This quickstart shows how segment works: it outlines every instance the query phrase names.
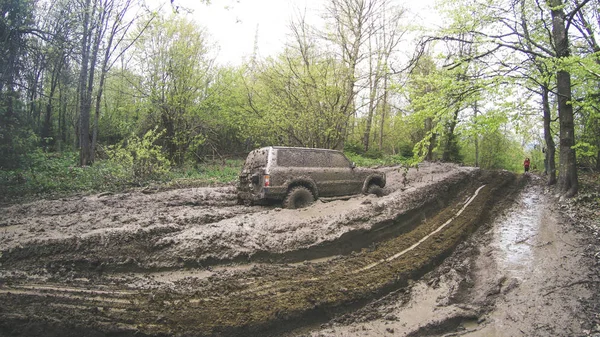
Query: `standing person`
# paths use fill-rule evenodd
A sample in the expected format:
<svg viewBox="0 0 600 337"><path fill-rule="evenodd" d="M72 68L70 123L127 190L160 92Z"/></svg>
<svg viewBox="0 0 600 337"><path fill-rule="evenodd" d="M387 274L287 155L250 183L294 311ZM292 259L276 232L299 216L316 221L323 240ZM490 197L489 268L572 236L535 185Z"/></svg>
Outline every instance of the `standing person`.
<svg viewBox="0 0 600 337"><path fill-rule="evenodd" d="M526 158L523 164L524 166L524 170L526 174L529 170L530 164L530 159L528 158Z"/></svg>

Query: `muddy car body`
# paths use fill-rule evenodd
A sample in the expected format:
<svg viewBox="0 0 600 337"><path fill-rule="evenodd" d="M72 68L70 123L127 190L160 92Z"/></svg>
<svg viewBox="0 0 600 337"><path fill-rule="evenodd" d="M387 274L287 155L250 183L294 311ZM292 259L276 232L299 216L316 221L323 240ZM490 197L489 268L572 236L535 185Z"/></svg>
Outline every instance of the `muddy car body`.
<svg viewBox="0 0 600 337"><path fill-rule="evenodd" d="M384 173L373 169L355 167L342 152L336 150L292 147L265 147L251 151L247 158L239 178L238 193L238 201L246 203L259 203L271 201L282 201L285 208L295 208L304 207L320 197L339 197L364 193L371 193L380 196L387 180Z"/></svg>

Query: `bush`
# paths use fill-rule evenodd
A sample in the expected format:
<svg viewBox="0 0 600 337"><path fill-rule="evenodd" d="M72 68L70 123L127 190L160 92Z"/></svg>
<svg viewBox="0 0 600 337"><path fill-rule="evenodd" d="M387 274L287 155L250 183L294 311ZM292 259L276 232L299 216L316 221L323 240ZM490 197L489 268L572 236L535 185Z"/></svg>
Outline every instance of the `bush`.
<svg viewBox="0 0 600 337"><path fill-rule="evenodd" d="M384 153L380 150L372 148L363 154L364 158L365 157L373 159L381 159L384 157Z"/></svg>
<svg viewBox="0 0 600 337"><path fill-rule="evenodd" d="M108 146L107 153L110 162L121 168L121 170L126 176L118 177L138 183L146 180L163 178L169 172L170 162L163 153L161 147L155 143L161 137L163 132L158 132L154 129L147 132L141 139L135 135L124 141L119 145Z"/></svg>
<svg viewBox="0 0 600 337"><path fill-rule="evenodd" d="M352 141L348 141L344 146L344 152L349 152L355 154L361 155L364 154L364 147L360 142Z"/></svg>

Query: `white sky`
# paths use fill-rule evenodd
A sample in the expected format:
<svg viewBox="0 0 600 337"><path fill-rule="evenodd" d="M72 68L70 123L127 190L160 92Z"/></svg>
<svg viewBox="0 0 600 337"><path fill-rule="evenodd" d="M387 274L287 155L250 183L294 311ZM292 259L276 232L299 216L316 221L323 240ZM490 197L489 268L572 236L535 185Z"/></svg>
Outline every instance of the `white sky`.
<svg viewBox="0 0 600 337"><path fill-rule="evenodd" d="M219 47L217 62L223 65L237 65L252 55L255 38L258 28L258 50L261 57L273 56L282 51L288 31L288 23L296 11L306 9L307 19L310 22L318 19L326 1L320 0L212 0L210 5L205 5L199 0L174 0L174 5L192 10L190 17L207 29L212 39ZM426 21L436 20L432 14L432 8L435 0L395 0L394 2L409 8L415 14L413 23L432 25L436 23ZM163 6L167 10L172 10L170 5Z"/></svg>

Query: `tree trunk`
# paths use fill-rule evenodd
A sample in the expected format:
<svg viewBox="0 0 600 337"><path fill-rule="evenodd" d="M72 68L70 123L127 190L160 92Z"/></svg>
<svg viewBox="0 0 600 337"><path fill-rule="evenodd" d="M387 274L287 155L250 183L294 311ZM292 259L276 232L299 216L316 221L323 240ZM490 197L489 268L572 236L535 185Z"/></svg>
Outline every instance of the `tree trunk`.
<svg viewBox="0 0 600 337"><path fill-rule="evenodd" d="M88 69L89 55L90 49L89 42L90 10L91 0L86 0L84 10L83 34L82 39L82 54L81 67L79 81L80 116L79 123L79 138L80 160L80 166L87 166L91 158L89 139L89 129L91 102L90 101L91 97L87 95Z"/></svg>
<svg viewBox="0 0 600 337"><path fill-rule="evenodd" d="M379 138L379 150L383 150L383 144L384 132L385 120L387 113L386 114L388 107L388 89L387 85L388 81L388 76L387 72L384 76L383 90L384 90L383 96L383 100L381 108L381 116Z"/></svg>
<svg viewBox="0 0 600 337"><path fill-rule="evenodd" d="M432 133L430 138L426 156L425 155L425 160L428 161L433 161L433 151L435 147L436 141L436 134ZM425 135L433 130L433 118L429 117L425 119L424 123Z"/></svg>
<svg viewBox="0 0 600 337"><path fill-rule="evenodd" d="M578 193L578 185L576 161L576 154L573 148L575 144L574 127L573 108L571 104L571 83L570 72L563 70L559 70L556 75L557 79L557 93L560 129L560 150L558 188L560 193L567 197L571 197ZM565 25L565 16L562 7L563 4L561 0L550 0L552 20L552 33L556 50L556 57L563 58L570 56L568 37Z"/></svg>
<svg viewBox="0 0 600 337"><path fill-rule="evenodd" d="M474 162L475 167L479 167L479 134L477 133L475 133L474 141L475 149L475 164ZM478 112L478 105L476 100L474 103L473 109L474 111L474 117L475 121L477 120Z"/></svg>
<svg viewBox="0 0 600 337"><path fill-rule="evenodd" d="M370 74L370 78L369 82L370 88L369 102L368 113L366 121L366 125L363 137L363 144L365 152L369 150L371 130L374 112L376 108L375 99L376 101L377 88L379 80L379 74ZM373 76L375 77L373 80ZM378 72L378 70L375 71Z"/></svg>
<svg viewBox="0 0 600 337"><path fill-rule="evenodd" d="M556 184L556 175L555 152L555 144L552 136L551 125L551 114L549 100L549 90L547 86L541 85L542 95L543 114L544 126L544 137L546 145L545 158L544 162L545 164L545 170L548 177L548 185L552 185Z"/></svg>
<svg viewBox="0 0 600 337"><path fill-rule="evenodd" d="M46 105L46 109L44 121L41 134L42 138L42 147L46 150L49 143L49 139L52 135L52 112L54 96L57 88L62 65L55 65L51 76L51 80L50 91L48 95L48 99ZM53 144L56 141L52 141Z"/></svg>
<svg viewBox="0 0 600 337"><path fill-rule="evenodd" d="M459 110L456 110L453 116L453 118L449 123L447 127L447 131L442 159L443 162L448 162L455 161L454 155L456 154L457 150L457 146L455 137L454 132L457 122L458 118Z"/></svg>
<svg viewBox="0 0 600 337"><path fill-rule="evenodd" d="M91 116L91 108L94 85L94 82L96 66L100 45L104 32L104 26L107 13L103 11L96 23L96 33L93 41L92 52L90 59L88 83L87 90L87 99L89 104L88 121ZM89 153L88 164L93 164L95 157L95 148L93 142L93 134L90 134L88 128L88 141ZM99 111L95 111L93 129L97 128L98 115Z"/></svg>
<svg viewBox="0 0 600 337"><path fill-rule="evenodd" d="M102 65L96 98L95 112L94 125L92 139L92 152L91 154L93 162L95 159L95 155L97 143L98 132L101 103L102 96L103 92L104 83L108 69L108 62L110 57L111 51L112 46L118 23L115 23L115 25L112 29L108 40Z"/></svg>

